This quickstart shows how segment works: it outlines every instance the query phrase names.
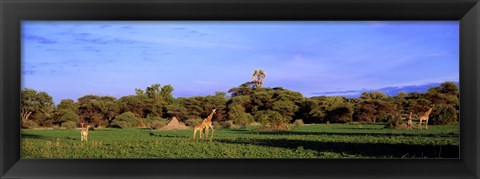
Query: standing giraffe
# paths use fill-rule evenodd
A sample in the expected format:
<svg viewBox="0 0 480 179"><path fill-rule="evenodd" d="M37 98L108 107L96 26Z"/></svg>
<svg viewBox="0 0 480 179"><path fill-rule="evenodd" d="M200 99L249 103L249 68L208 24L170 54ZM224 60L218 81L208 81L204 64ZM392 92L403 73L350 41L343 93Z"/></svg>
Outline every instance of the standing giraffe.
<svg viewBox="0 0 480 179"><path fill-rule="evenodd" d="M90 125L87 125L86 129L85 127L84 129L84 124L82 121L81 126L82 126L81 131L81 141L86 140L84 141L88 141L88 131L90 127Z"/></svg>
<svg viewBox="0 0 480 179"><path fill-rule="evenodd" d="M201 123L195 126L194 125L194 130L193 137L195 140L196 133L199 132L199 135L200 139L202 138L203 130L205 127L206 121L206 117Z"/></svg>
<svg viewBox="0 0 480 179"><path fill-rule="evenodd" d="M425 121L425 126L427 130L428 128L428 122L429 116L432 111L432 110L435 105L434 103L424 114L419 117L419 123L418 128L421 129L422 127L421 128L422 121Z"/></svg>
<svg viewBox="0 0 480 179"><path fill-rule="evenodd" d="M216 109L213 109L209 116L205 119L205 123L204 127L205 133L205 138L208 138L209 129L213 130L212 131L212 133L210 139L212 139L214 134L214 129L212 124L212 120L211 122L213 116L216 112Z"/></svg>

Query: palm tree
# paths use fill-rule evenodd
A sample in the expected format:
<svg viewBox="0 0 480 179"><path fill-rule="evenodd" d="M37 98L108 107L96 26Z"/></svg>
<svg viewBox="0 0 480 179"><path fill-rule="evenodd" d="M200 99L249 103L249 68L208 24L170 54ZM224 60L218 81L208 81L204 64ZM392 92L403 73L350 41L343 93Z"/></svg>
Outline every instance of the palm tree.
<svg viewBox="0 0 480 179"><path fill-rule="evenodd" d="M266 72L262 71L264 70L257 69L253 72L252 77L252 79L255 84L255 88L260 87L261 87L264 82L265 76L266 76Z"/></svg>

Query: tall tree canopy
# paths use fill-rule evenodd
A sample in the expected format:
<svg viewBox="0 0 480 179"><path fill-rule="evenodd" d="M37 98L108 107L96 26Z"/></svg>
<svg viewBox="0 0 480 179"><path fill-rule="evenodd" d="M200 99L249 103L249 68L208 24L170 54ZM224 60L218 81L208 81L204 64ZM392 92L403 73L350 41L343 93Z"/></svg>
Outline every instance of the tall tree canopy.
<svg viewBox="0 0 480 179"><path fill-rule="evenodd" d="M54 105L52 97L45 92L37 92L36 90L28 88L24 88L26 89L21 90L20 95L21 101L20 99L21 111L21 118L22 122L26 122L28 120L33 116L35 121L40 124L48 120L48 119L54 110Z"/></svg>

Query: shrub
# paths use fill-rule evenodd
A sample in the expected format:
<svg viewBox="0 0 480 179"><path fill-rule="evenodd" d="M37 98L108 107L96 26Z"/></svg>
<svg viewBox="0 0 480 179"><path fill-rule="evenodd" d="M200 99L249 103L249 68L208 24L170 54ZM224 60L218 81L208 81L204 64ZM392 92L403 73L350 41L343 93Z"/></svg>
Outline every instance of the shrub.
<svg viewBox="0 0 480 179"><path fill-rule="evenodd" d="M401 118L401 116L397 116L391 115L389 116L387 116L387 120L384 127L387 128L393 129L396 128L405 128L407 127L405 123L404 124Z"/></svg>
<svg viewBox="0 0 480 179"><path fill-rule="evenodd" d="M104 128L108 126L109 125L108 121L104 120L100 121L98 124L98 128Z"/></svg>
<svg viewBox="0 0 480 179"><path fill-rule="evenodd" d="M63 109L65 110L62 110L58 112L60 116L58 122L63 123L63 122L72 121L77 122L79 118L79 116L73 111L67 109Z"/></svg>
<svg viewBox="0 0 480 179"><path fill-rule="evenodd" d="M267 111L258 111L255 115L256 119L261 123L268 129L279 130L289 130L289 127L287 126L287 122L285 118L279 113L275 111L269 110L265 110Z"/></svg>
<svg viewBox="0 0 480 179"><path fill-rule="evenodd" d="M196 118L192 118L194 119L189 119L185 121L186 125L189 126L193 126L191 127L199 125L202 121L202 119Z"/></svg>
<svg viewBox="0 0 480 179"><path fill-rule="evenodd" d="M41 125L43 127L53 127L54 125L54 121L52 120L45 120L47 121L43 121Z"/></svg>
<svg viewBox="0 0 480 179"><path fill-rule="evenodd" d="M242 127L242 128L246 128L246 127L249 123L253 121L253 118L251 114L244 112L245 109L239 104L233 104L235 105L231 105L230 110L228 114L229 116L229 120L233 122L233 123Z"/></svg>
<svg viewBox="0 0 480 179"><path fill-rule="evenodd" d="M128 124L124 121L113 121L110 125L110 127L115 128L128 128Z"/></svg>
<svg viewBox="0 0 480 179"><path fill-rule="evenodd" d="M33 128L38 127L37 123L33 122L35 121L29 120L25 120L27 121L22 122L22 128Z"/></svg>
<svg viewBox="0 0 480 179"><path fill-rule="evenodd" d="M294 124L296 128L302 127L304 124L303 120L302 119L298 119L296 120L295 120L293 124Z"/></svg>
<svg viewBox="0 0 480 179"><path fill-rule="evenodd" d="M63 123L62 122L61 127L68 129L73 129L77 127L77 122L72 121L68 121Z"/></svg>
<svg viewBox="0 0 480 179"><path fill-rule="evenodd" d="M432 112L432 113L429 119L429 124L435 124L433 125L442 124L450 124L454 123L458 121L458 118L457 111L453 106L445 104L441 104L437 106L436 106Z"/></svg>
<svg viewBox="0 0 480 179"><path fill-rule="evenodd" d="M139 127L141 123L139 119L131 112L125 112L115 117L115 119L111 124L111 126L115 127L124 128L128 128Z"/></svg>
<svg viewBox="0 0 480 179"><path fill-rule="evenodd" d="M220 122L220 126L223 128L228 129L232 127L233 127L233 121L229 120L228 121L224 121Z"/></svg>
<svg viewBox="0 0 480 179"><path fill-rule="evenodd" d="M152 129L158 129L167 125L168 123L167 119L164 119L160 117L148 117L147 116L146 121L149 125L148 126Z"/></svg>

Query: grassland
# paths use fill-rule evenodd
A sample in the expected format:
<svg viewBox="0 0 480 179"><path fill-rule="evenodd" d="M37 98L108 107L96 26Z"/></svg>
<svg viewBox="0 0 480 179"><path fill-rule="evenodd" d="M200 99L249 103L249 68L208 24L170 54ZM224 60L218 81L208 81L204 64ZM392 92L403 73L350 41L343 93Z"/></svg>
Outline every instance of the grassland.
<svg viewBox="0 0 480 179"><path fill-rule="evenodd" d="M146 129L97 129L89 132L89 142L80 141L80 130L36 130L32 129L22 130L21 153L21 158L440 158L459 158L459 125L429 126L429 130L421 129L410 130L394 129L386 129L381 125L317 124L319 125L307 125L285 132L259 132L253 126L245 129L216 129L214 140L192 140L192 130L163 131Z"/></svg>

